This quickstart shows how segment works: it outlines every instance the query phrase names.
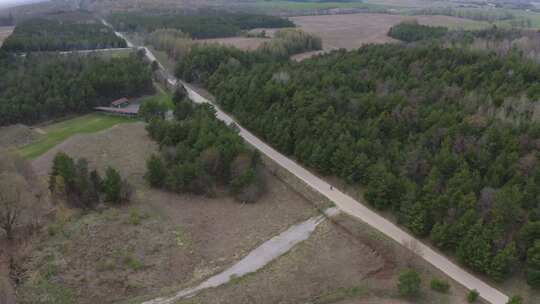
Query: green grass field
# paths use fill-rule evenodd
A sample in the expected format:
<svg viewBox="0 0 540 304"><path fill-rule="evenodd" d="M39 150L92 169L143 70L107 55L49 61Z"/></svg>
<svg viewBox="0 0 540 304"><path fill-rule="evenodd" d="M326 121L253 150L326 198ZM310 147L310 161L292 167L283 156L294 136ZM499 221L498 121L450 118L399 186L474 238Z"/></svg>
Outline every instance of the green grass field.
<svg viewBox="0 0 540 304"><path fill-rule="evenodd" d="M42 128L42 130L46 132L41 139L36 142L19 149L19 154L26 158L33 159L43 154L52 148L75 134L88 133L93 133L104 130L121 123L127 123L136 121L133 118L121 117L98 114L90 114L57 123L52 124Z"/></svg>

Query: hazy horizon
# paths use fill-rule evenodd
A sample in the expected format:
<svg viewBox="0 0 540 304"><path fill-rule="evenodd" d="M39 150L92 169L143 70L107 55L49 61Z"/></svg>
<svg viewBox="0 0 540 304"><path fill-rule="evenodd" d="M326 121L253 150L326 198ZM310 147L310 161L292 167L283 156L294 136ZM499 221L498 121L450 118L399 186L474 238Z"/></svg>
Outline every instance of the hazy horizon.
<svg viewBox="0 0 540 304"><path fill-rule="evenodd" d="M30 3L41 2L50 1L48 0L0 0L0 8L6 8Z"/></svg>

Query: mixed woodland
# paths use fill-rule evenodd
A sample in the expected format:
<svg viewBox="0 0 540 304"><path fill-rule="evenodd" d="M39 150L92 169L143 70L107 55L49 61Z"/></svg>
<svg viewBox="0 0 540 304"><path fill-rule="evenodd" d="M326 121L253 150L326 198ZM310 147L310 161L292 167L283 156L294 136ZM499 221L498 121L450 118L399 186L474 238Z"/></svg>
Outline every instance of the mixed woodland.
<svg viewBox="0 0 540 304"><path fill-rule="evenodd" d="M177 76L201 81L215 94L220 105L238 119L240 123L283 152L322 174L337 176L349 183L363 186L365 200L376 209L393 212L398 222L420 237L427 238L437 247L455 254L461 262L473 270L502 281L514 272L523 270L530 285L540 287L540 181L538 154L540 147L540 124L533 108L540 97L540 67L518 55L501 56L490 52L444 47L432 43L406 46L398 45L371 45L352 52L338 51L298 63L285 60L252 60L253 54L229 49L194 50L179 66ZM190 77L189 70L195 71L197 77ZM206 51L213 55L201 56Z"/></svg>
<svg viewBox="0 0 540 304"><path fill-rule="evenodd" d="M214 196L224 187L241 202L255 202L264 191L264 181L261 174L260 158L257 152L248 149L244 142L235 129L226 125L215 117L215 110L209 105L195 105L185 98L185 92L177 92L173 101L175 105L175 120L169 121L163 119L162 111L156 106L155 116L151 117L147 129L151 138L158 142L160 147L160 153L151 156L147 162L147 172L145 177L151 186L162 188L175 192Z"/></svg>
<svg viewBox="0 0 540 304"><path fill-rule="evenodd" d="M106 58L95 56L56 55L34 54L22 58L0 50L0 125L5 125L17 123L34 123L59 117L72 113L84 113L96 106L108 105L112 100L122 97L137 96L153 91L150 67L143 60L140 54L134 54L124 58Z"/></svg>
<svg viewBox="0 0 540 304"><path fill-rule="evenodd" d="M406 42L412 42L416 41L434 39L438 39L446 35L449 30L445 27L440 27L442 26L435 27L418 24L415 20L411 22L403 22L394 26L389 30L388 35L393 38Z"/></svg>
<svg viewBox="0 0 540 304"><path fill-rule="evenodd" d="M11 13L6 16L4 15L0 15L0 26L12 26L15 24L15 20L12 14Z"/></svg>
<svg viewBox="0 0 540 304"><path fill-rule="evenodd" d="M188 14L174 13L166 15L162 14L157 15L138 13L118 13L114 14L109 18L114 27L120 31L133 32L141 32L150 33L156 30L163 29L177 29L187 34L194 39L229 37L238 35L241 31L259 28L274 28L295 27L294 23L286 19L274 16L240 13L236 14L221 12L208 12L197 14Z"/></svg>
<svg viewBox="0 0 540 304"><path fill-rule="evenodd" d="M321 38L296 29L284 29L276 32L274 38L264 43L256 50L247 52L233 47L229 47L216 44L192 44L186 47L185 38L174 38L168 40L170 36L161 36L162 40L156 39L152 40L156 48L165 51L171 56L179 61L175 71L177 76L189 82L195 82L207 85L210 76L224 63L231 66L249 66L259 62L283 61L288 59L290 55L315 50L320 50L322 47ZM171 41L171 43L166 43L166 41Z"/></svg>
<svg viewBox="0 0 540 304"><path fill-rule="evenodd" d="M51 19L37 18L24 21L17 25L14 31L4 42L2 49L11 52L57 51L86 50L92 49L115 48L121 48L126 47L126 42L114 34L113 30L94 19L81 22L71 20Z"/></svg>

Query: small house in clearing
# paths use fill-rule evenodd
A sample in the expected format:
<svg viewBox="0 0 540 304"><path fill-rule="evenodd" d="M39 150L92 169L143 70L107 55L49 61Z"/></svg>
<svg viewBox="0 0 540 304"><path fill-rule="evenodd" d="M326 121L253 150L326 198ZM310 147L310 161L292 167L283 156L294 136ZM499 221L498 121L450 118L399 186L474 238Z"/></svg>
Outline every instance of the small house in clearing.
<svg viewBox="0 0 540 304"><path fill-rule="evenodd" d="M131 104L129 100L125 97L119 99L112 102L109 107L95 107L94 110L97 111L107 114L134 117L138 115L139 107L137 104Z"/></svg>
<svg viewBox="0 0 540 304"><path fill-rule="evenodd" d="M111 107L118 108L123 108L127 107L130 103L128 99L124 97L122 98L121 98L112 102L111 103Z"/></svg>

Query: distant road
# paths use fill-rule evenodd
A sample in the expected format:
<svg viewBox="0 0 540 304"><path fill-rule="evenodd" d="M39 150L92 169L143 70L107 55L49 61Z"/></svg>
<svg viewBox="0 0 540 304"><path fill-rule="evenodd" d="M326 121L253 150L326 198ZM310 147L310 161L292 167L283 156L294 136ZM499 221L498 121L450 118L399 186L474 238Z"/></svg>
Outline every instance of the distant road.
<svg viewBox="0 0 540 304"><path fill-rule="evenodd" d="M132 47L128 47L124 48L117 48L95 49L81 50L59 51L49 51L31 52L35 54L43 53L47 53L63 55L76 54L87 54L102 53L107 52L122 51L126 51L131 50L134 48ZM16 53L15 52L16 56L25 57L27 56L27 53L21 52L23 53Z"/></svg>
<svg viewBox="0 0 540 304"><path fill-rule="evenodd" d="M325 181L274 149L238 124L233 118L221 110L216 104L204 97L189 85L178 80L164 69L164 71L168 77L168 82L173 85L179 83L185 87L191 100L196 103L210 103L215 107L217 118L228 124L234 123L239 127L241 137L247 142L304 182L312 188L333 202L340 210L365 222L394 240L402 244L415 244L415 253L456 281L471 290L476 289L482 298L493 304L504 304L509 300L508 296L479 279L475 276L451 261L443 254L422 243L422 242L393 223L365 206L360 202L335 188ZM152 61L157 60L148 48L144 47L147 58ZM116 33L120 37L125 38L122 34ZM130 41L126 41L130 46ZM160 63L160 68L164 67Z"/></svg>

